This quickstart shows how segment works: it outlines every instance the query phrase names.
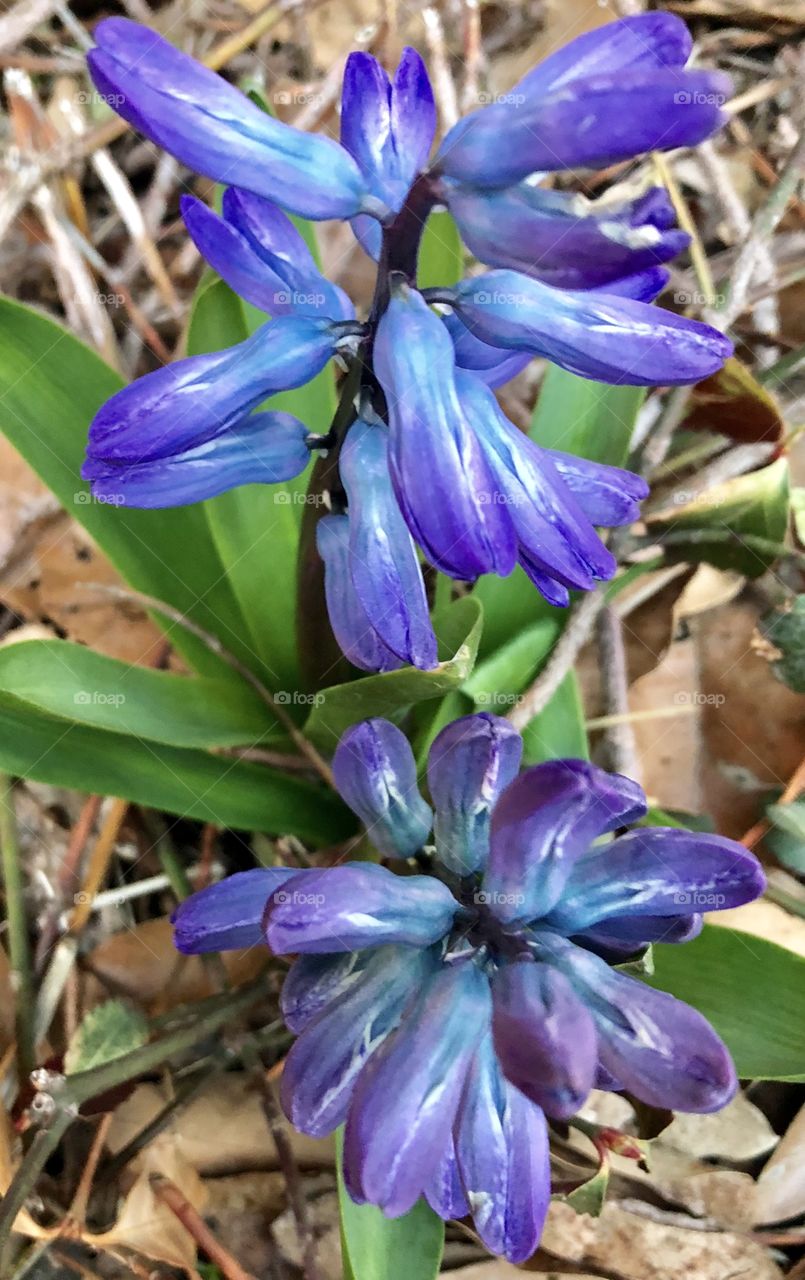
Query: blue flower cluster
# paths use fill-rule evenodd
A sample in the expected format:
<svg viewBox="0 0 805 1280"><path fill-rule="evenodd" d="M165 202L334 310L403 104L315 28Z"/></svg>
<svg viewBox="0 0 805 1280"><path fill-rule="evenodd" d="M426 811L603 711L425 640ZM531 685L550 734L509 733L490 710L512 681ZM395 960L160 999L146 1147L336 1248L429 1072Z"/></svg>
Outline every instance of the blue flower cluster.
<svg viewBox="0 0 805 1280"><path fill-rule="evenodd" d="M436 650L419 555L457 580L511 572L518 562L547 600L558 605L613 574L616 564L595 530L631 522L647 489L640 477L535 445L504 416L492 392L536 354L587 378L638 385L692 384L718 369L732 349L721 332L650 305L668 279L664 264L686 244L664 190L596 203L539 185L545 173L613 164L649 151L696 144L719 128L730 83L721 75L687 67L691 42L683 22L668 13L645 13L585 34L538 65L506 97L475 110L449 131L431 160L437 113L427 73L416 51L407 48L392 80L370 54L354 53L345 67L340 143L280 124L230 85L137 23L116 17L101 22L89 61L96 86L129 122L188 166L228 187L220 216L192 197L181 202L188 231L206 260L238 294L273 318L246 341L225 351L184 359L145 376L113 397L92 421L84 473L98 497L147 508L204 500L240 484L286 480L301 473L312 451L328 450L338 465L318 535L333 631L351 662L366 670L435 666ZM287 213L311 219L346 219L378 266L375 296L368 317L359 320L345 292L323 278ZM449 208L469 249L490 269L445 289L418 291L417 256L423 228L433 208ZM300 386L337 355L348 364L339 413L329 432L315 436L293 415L257 409L271 393Z"/></svg>
<svg viewBox="0 0 805 1280"><path fill-rule="evenodd" d="M739 906L763 892L764 876L755 856L729 839L680 829L633 826L647 811L639 785L580 760L557 760L518 772L523 743L507 721L482 713L457 720L443 729L430 750L427 774L433 809L419 793L413 753L401 731L382 718L358 724L343 736L333 762L337 787L393 870L374 862L354 862L323 869L261 869L240 873L187 899L174 915L176 946L193 954L267 942L273 953L296 956L280 997L286 1023L299 1034L283 1066L282 1106L297 1129L319 1137L345 1123L345 1179L354 1200L379 1204L390 1217L404 1214L422 1194L443 1218L470 1216L489 1250L522 1262L538 1245L550 1195L546 1116L565 1120L579 1110L591 1089L624 1090L654 1106L690 1112L712 1112L728 1102L737 1085L729 1053L704 1018L689 1006L616 968L654 941L681 943L697 935L703 911Z"/></svg>

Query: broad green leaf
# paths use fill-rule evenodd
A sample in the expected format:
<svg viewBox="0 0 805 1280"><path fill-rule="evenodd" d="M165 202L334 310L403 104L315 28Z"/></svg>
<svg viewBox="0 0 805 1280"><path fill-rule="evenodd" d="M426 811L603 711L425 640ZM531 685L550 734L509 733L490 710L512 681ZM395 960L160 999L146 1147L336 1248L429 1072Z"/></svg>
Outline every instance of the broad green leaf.
<svg viewBox="0 0 805 1280"><path fill-rule="evenodd" d="M805 595L801 594L767 614L761 619L760 628L765 644L759 651L769 659L774 675L798 694L805 693Z"/></svg>
<svg viewBox="0 0 805 1280"><path fill-rule="evenodd" d="M659 512L649 521L649 528L672 559L696 563L704 561L720 568L735 570L753 578L762 574L784 550L783 543L788 523L789 495L789 468L786 458L780 458L760 470L728 480L670 511Z"/></svg>
<svg viewBox="0 0 805 1280"><path fill-rule="evenodd" d="M245 683L202 676L183 676L136 666L98 654L84 646L56 639L23 641L0 648L0 690L52 716L82 725L184 747L246 746L282 735L278 722L266 704Z"/></svg>
<svg viewBox="0 0 805 1280"><path fill-rule="evenodd" d="M100 1004L86 1014L69 1043L64 1060L65 1075L70 1075L95 1068L129 1053L147 1043L149 1036L148 1023L142 1013L129 1003L121 999L109 999Z"/></svg>
<svg viewBox="0 0 805 1280"><path fill-rule="evenodd" d="M553 610L552 614L514 635L508 642L503 644L490 656L478 663L461 691L474 700L478 708L495 711L499 707L498 714L505 714L505 708L514 704L522 691L533 679L547 657L561 630L558 610Z"/></svg>
<svg viewBox="0 0 805 1280"><path fill-rule="evenodd" d="M544 709L527 726L523 732L523 764L535 764L552 759L571 758L588 758L588 747L583 710L577 678L574 672L570 670Z"/></svg>
<svg viewBox="0 0 805 1280"><path fill-rule="evenodd" d="M637 414L645 395L645 388L626 386L613 386L581 378L552 364L544 377L533 416L529 435L543 447L559 450L611 465L623 465L627 459Z"/></svg>
<svg viewBox="0 0 805 1280"><path fill-rule="evenodd" d="M295 631L296 561L300 527L305 506L308 474L278 485L245 485L204 503L212 536L247 625L245 640L251 651L250 665L261 673L272 690L290 692L299 684ZM216 279L201 288L195 300L188 335L188 348L191 353L214 351L242 341L268 319L265 315L237 297L224 282ZM329 366L307 385L272 397L261 407L293 413L314 432L326 433L335 407L333 372Z"/></svg>
<svg viewBox="0 0 805 1280"><path fill-rule="evenodd" d="M456 223L448 211L438 211L431 214L427 221L419 250L417 280L419 289L435 287L448 287L457 283L463 275L463 247Z"/></svg>
<svg viewBox="0 0 805 1280"><path fill-rule="evenodd" d="M690 1004L706 1016L731 1050L739 1076L745 1078L805 1081L805 958L764 939L717 925L706 925L700 937L683 945L657 944L654 948L655 973L648 984L670 992Z"/></svg>
<svg viewBox="0 0 805 1280"><path fill-rule="evenodd" d="M80 479L89 423L100 406L122 386L119 378L100 358L52 320L12 300L0 297L0 428L64 506L86 529L132 587L166 602L221 639L224 645L246 662L250 652L242 643L243 624L236 601L223 572L222 563L210 535L203 509L198 505L148 512L93 501L86 483ZM199 671L220 674L228 669L210 649L184 629L163 623L171 639Z"/></svg>
<svg viewBox="0 0 805 1280"><path fill-rule="evenodd" d="M440 1268L444 1243L444 1223L421 1198L405 1216L389 1219L374 1205L357 1205L350 1198L344 1185L342 1169L343 1139L340 1129L337 1136L338 1158L338 1191L345 1280L435 1280Z"/></svg>
<svg viewBox="0 0 805 1280"><path fill-rule="evenodd" d="M452 604L441 619L434 618L434 626L439 642L441 661L433 671L422 671L411 667L358 679L349 683L331 687L311 696L314 704L303 731L309 738L325 748L333 749L344 731L351 725L371 716L395 717L408 707L457 689L469 675L475 660L482 626L482 613L479 603L470 596Z"/></svg>
<svg viewBox="0 0 805 1280"><path fill-rule="evenodd" d="M121 797L157 809L236 829L292 834L316 844L327 844L348 836L355 825L336 796L321 786L244 760L160 744L67 722L48 715L8 695L0 693L0 770L57 786Z"/></svg>

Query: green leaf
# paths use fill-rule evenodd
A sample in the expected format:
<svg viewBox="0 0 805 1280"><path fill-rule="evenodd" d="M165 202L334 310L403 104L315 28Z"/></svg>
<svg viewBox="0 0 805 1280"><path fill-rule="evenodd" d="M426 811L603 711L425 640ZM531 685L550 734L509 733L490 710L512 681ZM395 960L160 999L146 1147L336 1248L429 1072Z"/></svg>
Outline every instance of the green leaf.
<svg viewBox="0 0 805 1280"><path fill-rule="evenodd" d="M798 875L805 875L805 801L797 800L788 804L771 804L767 806L766 816L772 825L771 830L764 837L764 845L772 851L782 864Z"/></svg>
<svg viewBox="0 0 805 1280"><path fill-rule="evenodd" d="M532 419L530 435L540 445L611 465L623 465L628 456L637 413L645 396L645 388L626 386L612 386L582 378L551 364L544 378Z"/></svg>
<svg viewBox="0 0 805 1280"><path fill-rule="evenodd" d="M338 1161L338 1190L345 1280L434 1280L440 1269L444 1243L444 1223L421 1198L408 1213L399 1218L389 1219L375 1206L354 1204L346 1190L342 1174L343 1136L340 1129L337 1135Z"/></svg>
<svg viewBox="0 0 805 1280"><path fill-rule="evenodd" d="M798 595L781 607L770 612L761 619L760 630L769 649L760 648L761 656L768 656L775 676L797 693L805 693L805 595Z"/></svg>
<svg viewBox="0 0 805 1280"><path fill-rule="evenodd" d="M419 250L417 277L418 288L448 287L457 283L463 275L463 246L455 221L448 211L438 211L431 214L426 224Z"/></svg>
<svg viewBox="0 0 805 1280"><path fill-rule="evenodd" d="M226 647L247 662L250 652L242 643L243 624L238 605L226 579L201 506L193 505L172 510L138 511L93 501L86 483L80 479L89 423L100 406L122 386L119 377L100 358L52 320L11 300L0 297L0 428L64 506L86 529L132 587L172 605L204 629L220 637ZM219 658L183 628L169 627L171 640L198 670L218 674L227 669Z"/></svg>
<svg viewBox="0 0 805 1280"><path fill-rule="evenodd" d="M610 1175L610 1166L608 1161L603 1160L599 1168L592 1177L569 1193L561 1198L573 1208L576 1213L599 1217L603 1211L605 1205Z"/></svg>
<svg viewBox="0 0 805 1280"><path fill-rule="evenodd" d="M346 684L330 687L313 696L314 705L304 729L306 736L323 747L332 749L348 726L371 716L395 717L408 707L457 689L466 679L473 667L482 627L482 610L477 600L469 596L450 605L443 616L434 618L434 627L439 640L440 654L447 654L433 671L422 671L411 667L358 679Z"/></svg>
<svg viewBox="0 0 805 1280"><path fill-rule="evenodd" d="M275 485L245 485L203 503L217 551L246 622L246 637L251 653L250 664L274 691L291 691L299 685L295 620L296 598L296 561L301 521L306 500L307 473L291 481ZM200 288L194 304L188 334L188 351L193 354L217 350L244 340L268 319L265 315L236 296L224 282L216 279ZM262 407L295 414L314 432L325 433L335 409L334 375L330 365L305 386L269 398Z"/></svg>
<svg viewBox="0 0 805 1280"><path fill-rule="evenodd" d="M523 732L523 763L527 765L540 763L551 759L576 758L587 759L589 754L582 703L577 679L574 672L570 671L543 710L528 724Z"/></svg>
<svg viewBox="0 0 805 1280"><path fill-rule="evenodd" d="M110 999L100 1004L86 1014L69 1043L64 1060L65 1075L69 1075L93 1069L135 1050L147 1043L149 1036L148 1023L142 1013L129 1003L121 999Z"/></svg>
<svg viewBox="0 0 805 1280"><path fill-rule="evenodd" d="M788 522L789 498L789 466L784 457L759 470L728 480L671 511L659 512L650 519L649 528L660 540L670 559L698 563L703 561L720 568L738 571L752 578L760 576L785 550L783 544Z"/></svg>
<svg viewBox="0 0 805 1280"><path fill-rule="evenodd" d="M336 796L318 785L249 762L190 749L174 747L67 722L48 715L6 694L0 694L0 770L57 786L121 797L154 808L225 827L293 835L320 845L340 840L353 832L356 826Z"/></svg>
<svg viewBox="0 0 805 1280"><path fill-rule="evenodd" d="M91 727L184 747L243 746L263 742L269 737L283 736L272 712L244 682L202 676L188 677L136 666L98 654L83 646L60 640L31 640L7 645L0 649L0 689L52 716Z"/></svg>
<svg viewBox="0 0 805 1280"><path fill-rule="evenodd" d="M805 1081L805 958L764 939L720 926L706 925L700 937L683 945L657 944L654 948L655 973L648 985L670 992L698 1009L711 1023L731 1051L739 1076L745 1078Z"/></svg>
<svg viewBox="0 0 805 1280"><path fill-rule="evenodd" d="M558 616L559 611L555 610L551 615L540 620L531 626L517 633L482 662L478 663L461 691L474 700L479 709L503 708L498 714L505 714L505 709L516 703L517 697L530 683L545 661L561 630L561 623Z"/></svg>

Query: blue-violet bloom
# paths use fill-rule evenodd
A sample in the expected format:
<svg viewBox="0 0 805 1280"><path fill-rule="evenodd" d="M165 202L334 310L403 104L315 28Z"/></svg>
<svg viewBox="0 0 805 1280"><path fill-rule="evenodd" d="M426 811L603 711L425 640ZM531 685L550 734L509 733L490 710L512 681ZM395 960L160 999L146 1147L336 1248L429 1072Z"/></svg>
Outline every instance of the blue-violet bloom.
<svg viewBox="0 0 805 1280"><path fill-rule="evenodd" d="M395 861L395 869L368 862L299 871L283 868L244 872L191 896L174 914L176 946L191 954L267 942L274 954L295 956L280 1001L288 1025L298 1035L284 1066L281 1093L284 1110L296 1128L319 1137L345 1123L344 1169L349 1195L397 1217L423 1196L443 1218L470 1216L487 1247L517 1263L531 1256L539 1241L550 1194L546 1116L562 1120L579 1111L593 1086L625 1092L655 1107L702 1113L718 1110L733 1096L737 1081L728 1051L701 1013L616 967L654 942L682 943L701 929L701 911L733 907L756 898L765 884L756 856L730 839L681 829L632 826L646 815L646 800L638 784L581 760L557 760L519 771L523 743L507 721L484 712L448 724L431 745L427 772L432 808L419 793L413 752L401 731L383 718L359 723L343 735L333 762L336 785L382 855Z"/></svg>
<svg viewBox="0 0 805 1280"><path fill-rule="evenodd" d="M539 64L511 91L458 122L432 157L437 118L430 81L419 53L406 48L392 77L366 52L352 53L345 69L339 142L285 125L151 30L122 17L100 21L89 63L96 85L127 121L191 168L225 185L220 215L192 196L181 200L187 229L204 258L236 293L270 317L253 335L229 350L190 357L146 375L110 399L92 422L83 474L103 501L144 508L200 501L242 484L282 482L301 474L310 455L318 455L318 501L305 511L319 529L302 546L319 550L333 632L350 661L365 670L436 666L437 654L420 560L458 579L510 574L518 563L553 605L612 576L616 564L595 530L633 521L647 486L625 471L540 450L505 418L489 394L538 355L582 376L612 383L670 385L696 382L717 370L732 350L721 332L651 305L669 279L664 264L687 244L664 190L612 191L596 202L539 185L546 173L625 160L650 150L693 145L720 128L729 85L722 75L687 67L692 44L684 22L669 13L645 13L619 20L580 37ZM374 299L364 319L340 287L326 279L289 215L347 220L378 267ZM447 206L470 250L491 270L443 288L417 291L417 261L421 236L432 210ZM336 356L347 368L333 422L305 422L272 410L268 397L306 383Z"/></svg>

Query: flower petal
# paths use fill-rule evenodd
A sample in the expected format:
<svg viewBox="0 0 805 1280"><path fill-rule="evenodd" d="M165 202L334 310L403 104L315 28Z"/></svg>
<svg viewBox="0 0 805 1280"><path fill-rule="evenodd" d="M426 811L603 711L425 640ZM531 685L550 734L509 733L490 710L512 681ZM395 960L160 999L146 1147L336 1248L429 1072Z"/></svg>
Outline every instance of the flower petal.
<svg viewBox="0 0 805 1280"><path fill-rule="evenodd" d="M479 1235L490 1252L520 1263L532 1255L540 1240L550 1200L550 1171L547 1127L542 1111L502 1078L492 1049L491 1038L487 1036L475 1054L468 1076L455 1125L457 1152L461 1176Z"/></svg>
<svg viewBox="0 0 805 1280"><path fill-rule="evenodd" d="M536 963L529 958L506 965L498 970L493 981L493 1030L495 1050L505 1077L536 1105L555 1118L568 1118L580 1110L593 1087L598 1055L597 1036L592 1017L563 974L546 964Z"/></svg>
<svg viewBox="0 0 805 1280"><path fill-rule="evenodd" d="M302 237L285 214L270 202L248 193L231 188L224 194L222 219L201 201L191 196L182 196L180 202L183 219L193 240L203 257L237 294L274 317L289 314L336 320L353 318L354 308L342 290L326 281L319 271Z"/></svg>
<svg viewBox="0 0 805 1280"><path fill-rule="evenodd" d="M325 577L325 594L330 623L336 639L345 656L359 669L375 672L395 670L404 665L403 660L386 646L371 625L355 589L351 567L349 517L343 514L325 516L319 520L316 530L317 549L324 563Z"/></svg>
<svg viewBox="0 0 805 1280"><path fill-rule="evenodd" d="M139 462L168 457L203 443L240 423L249 411L272 393L301 385L315 375L333 354L336 341L326 322L290 316L264 324L248 340L220 352L189 357L149 373L112 396L97 413L90 427L88 450L91 457L115 463Z"/></svg>
<svg viewBox="0 0 805 1280"><path fill-rule="evenodd" d="M308 428L291 414L266 412L251 415L222 434L167 458L159 458L141 463L109 463L88 459L81 474L91 481L93 497L108 504L142 508L174 507L207 499L241 485L258 483L269 484L288 480L301 474L309 463Z"/></svg>
<svg viewBox="0 0 805 1280"><path fill-rule="evenodd" d="M281 990L280 1007L284 1021L291 1031L299 1033L331 1004L341 999L360 978L367 964L375 952L371 950L326 954L301 955L296 958L286 976Z"/></svg>
<svg viewBox="0 0 805 1280"><path fill-rule="evenodd" d="M482 341L510 349L526 350L543 356L578 375L610 383L636 385L671 385L697 381L718 370L731 353L733 344L716 329L635 300L597 291L578 292L553 289L516 272L500 270L463 281L456 288L456 308L460 317Z"/></svg>
<svg viewBox="0 0 805 1280"><path fill-rule="evenodd" d="M470 1214L470 1208L465 1195L458 1167L453 1139L451 1134L440 1162L423 1189L423 1196L435 1213L445 1220L461 1218Z"/></svg>
<svg viewBox="0 0 805 1280"><path fill-rule="evenodd" d="M598 957L554 935L545 935L544 958L564 971L594 1016L599 1036L599 1050L602 1066L627 1090L651 1106L698 1113L720 1110L734 1095L737 1085L734 1068L728 1051L705 1018L695 1010L665 992L659 991L616 971Z"/></svg>
<svg viewBox="0 0 805 1280"><path fill-rule="evenodd" d="M595 75L629 73L639 69L650 71L684 66L691 53L692 39L685 22L675 15L665 12L651 12L632 15L600 26L577 37L543 60L517 83L516 90L537 95Z"/></svg>
<svg viewBox="0 0 805 1280"><path fill-rule="evenodd" d="M612 964L618 963L655 942L677 944L689 941L699 935L703 926L703 916L694 913L689 915L665 916L609 917L600 927L595 926L573 935L573 940L584 946L588 946Z"/></svg>
<svg viewBox="0 0 805 1280"><path fill-rule="evenodd" d="M491 346L480 339L451 311L441 317L453 340L456 367L468 370L490 387L498 387L516 376L532 360L529 352L506 352L498 347Z"/></svg>
<svg viewBox="0 0 805 1280"><path fill-rule="evenodd" d="M632 523L640 516L639 502L648 496L649 487L644 478L624 469L599 463L556 450L548 450L551 461L567 487L583 506L584 511L594 525L615 527Z"/></svg>
<svg viewBox="0 0 805 1280"><path fill-rule="evenodd" d="M413 48L405 48L393 82L372 54L360 51L352 53L347 60L344 75L341 116L341 143L357 162L373 194L395 212L401 208L405 195L428 158L436 124L435 102L426 69L419 54Z"/></svg>
<svg viewBox="0 0 805 1280"><path fill-rule="evenodd" d="M95 84L115 110L135 127L190 168L210 178L266 196L292 212L311 219L346 218L360 211L367 192L366 183L351 156L333 140L301 131L278 122L216 74L178 50L151 29L124 18L108 18L95 27L97 46L87 57Z"/></svg>
<svg viewBox="0 0 805 1280"><path fill-rule="evenodd" d="M462 717L446 726L438 735L431 746L428 762L428 783L436 812L435 825L436 856L443 865L460 876L465 876L484 866L488 856L491 811L501 793L517 775L522 753L522 738L504 718L484 713Z"/></svg>
<svg viewBox="0 0 805 1280"><path fill-rule="evenodd" d="M255 869L234 874L193 894L182 902L172 914L171 921L174 927L174 946L185 955L236 949L264 944L261 922L265 907L273 891L300 872L294 868L278 867Z"/></svg>
<svg viewBox="0 0 805 1280"><path fill-rule="evenodd" d="M446 184L447 202L466 244L479 260L491 266L518 270L555 287L582 290L601 287L617 279L643 272L671 259L686 248L690 238L684 231L660 228L650 221L642 224L634 220L646 209L653 213L655 204L641 200L601 208L572 193L547 190L525 182L499 191L483 191L453 183Z"/></svg>
<svg viewBox="0 0 805 1280"><path fill-rule="evenodd" d="M463 409L480 442L508 506L521 549L529 560L563 585L587 589L597 580L607 579L615 573L616 560L604 546L590 521L556 471L550 457L512 424L500 409L492 391L467 372L457 371L456 384Z"/></svg>
<svg viewBox="0 0 805 1280"><path fill-rule="evenodd" d="M733 89L730 78L719 72L654 68L621 74L605 72L570 81L543 94L517 88L503 101L484 107L463 118L446 136L435 161L442 174L462 182L488 188L508 187L533 173L578 168L598 168L636 157L642 153L698 144L722 127L726 118L722 109Z"/></svg>
<svg viewBox="0 0 805 1280"><path fill-rule="evenodd" d="M333 759L333 772L338 791L347 804L363 823L372 842L378 850L391 857L410 858L428 841L432 823L431 810L419 793L416 766L412 750L405 736L395 725L381 718L372 718L347 729L340 740Z"/></svg>
<svg viewBox="0 0 805 1280"><path fill-rule="evenodd" d="M357 1078L366 1062L398 1024L406 1006L435 969L439 959L430 951L401 947L382 947L370 956L357 981L336 1001L332 1003L305 1028L290 1050L282 1073L280 1097L285 1113L296 1129L315 1137L323 1137L344 1122Z"/></svg>
<svg viewBox="0 0 805 1280"><path fill-rule="evenodd" d="M349 1194L378 1205L391 1218L407 1213L433 1177L447 1147L465 1076L480 1038L489 1025L490 1005L488 981L472 962L445 967L425 986L415 1006L407 1011L404 1022L371 1058L359 1077L348 1116L344 1146L344 1173Z"/></svg>
<svg viewBox="0 0 805 1280"><path fill-rule="evenodd" d="M535 919L546 915L560 898L573 865L597 837L636 820L646 813L645 797L638 784L618 774L609 774L583 760L556 760L527 769L505 790L492 815L490 860L482 883L496 916L506 921Z"/></svg>
<svg viewBox="0 0 805 1280"><path fill-rule="evenodd" d="M415 547L394 495L389 469L387 428L383 424L372 425L359 419L350 428L340 454L339 467L349 504L350 560L353 585L369 622L384 644L406 662L421 669L429 670L437 666L437 644L430 618L423 577Z"/></svg>
<svg viewBox="0 0 805 1280"><path fill-rule="evenodd" d="M590 850L572 869L561 900L548 917L550 924L568 935L608 921L610 917L675 916L739 906L758 897L765 889L765 875L755 855L737 842L715 835L676 828L644 827L629 832L603 847Z"/></svg>
<svg viewBox="0 0 805 1280"><path fill-rule="evenodd" d="M399 876L375 863L357 863L305 871L299 882L289 881L271 897L263 920L268 945L277 954L342 952L393 943L422 947L438 941L451 926L458 904L446 886L430 876Z"/></svg>
<svg viewBox="0 0 805 1280"><path fill-rule="evenodd" d="M469 581L484 572L509 573L514 566L516 553L514 531L507 510L495 502L496 486L480 448L465 421L455 389L453 346L445 327L416 291L400 285L379 323L375 345L375 371L387 397L390 425L390 462L395 492L408 527L433 564L448 575Z"/></svg>

